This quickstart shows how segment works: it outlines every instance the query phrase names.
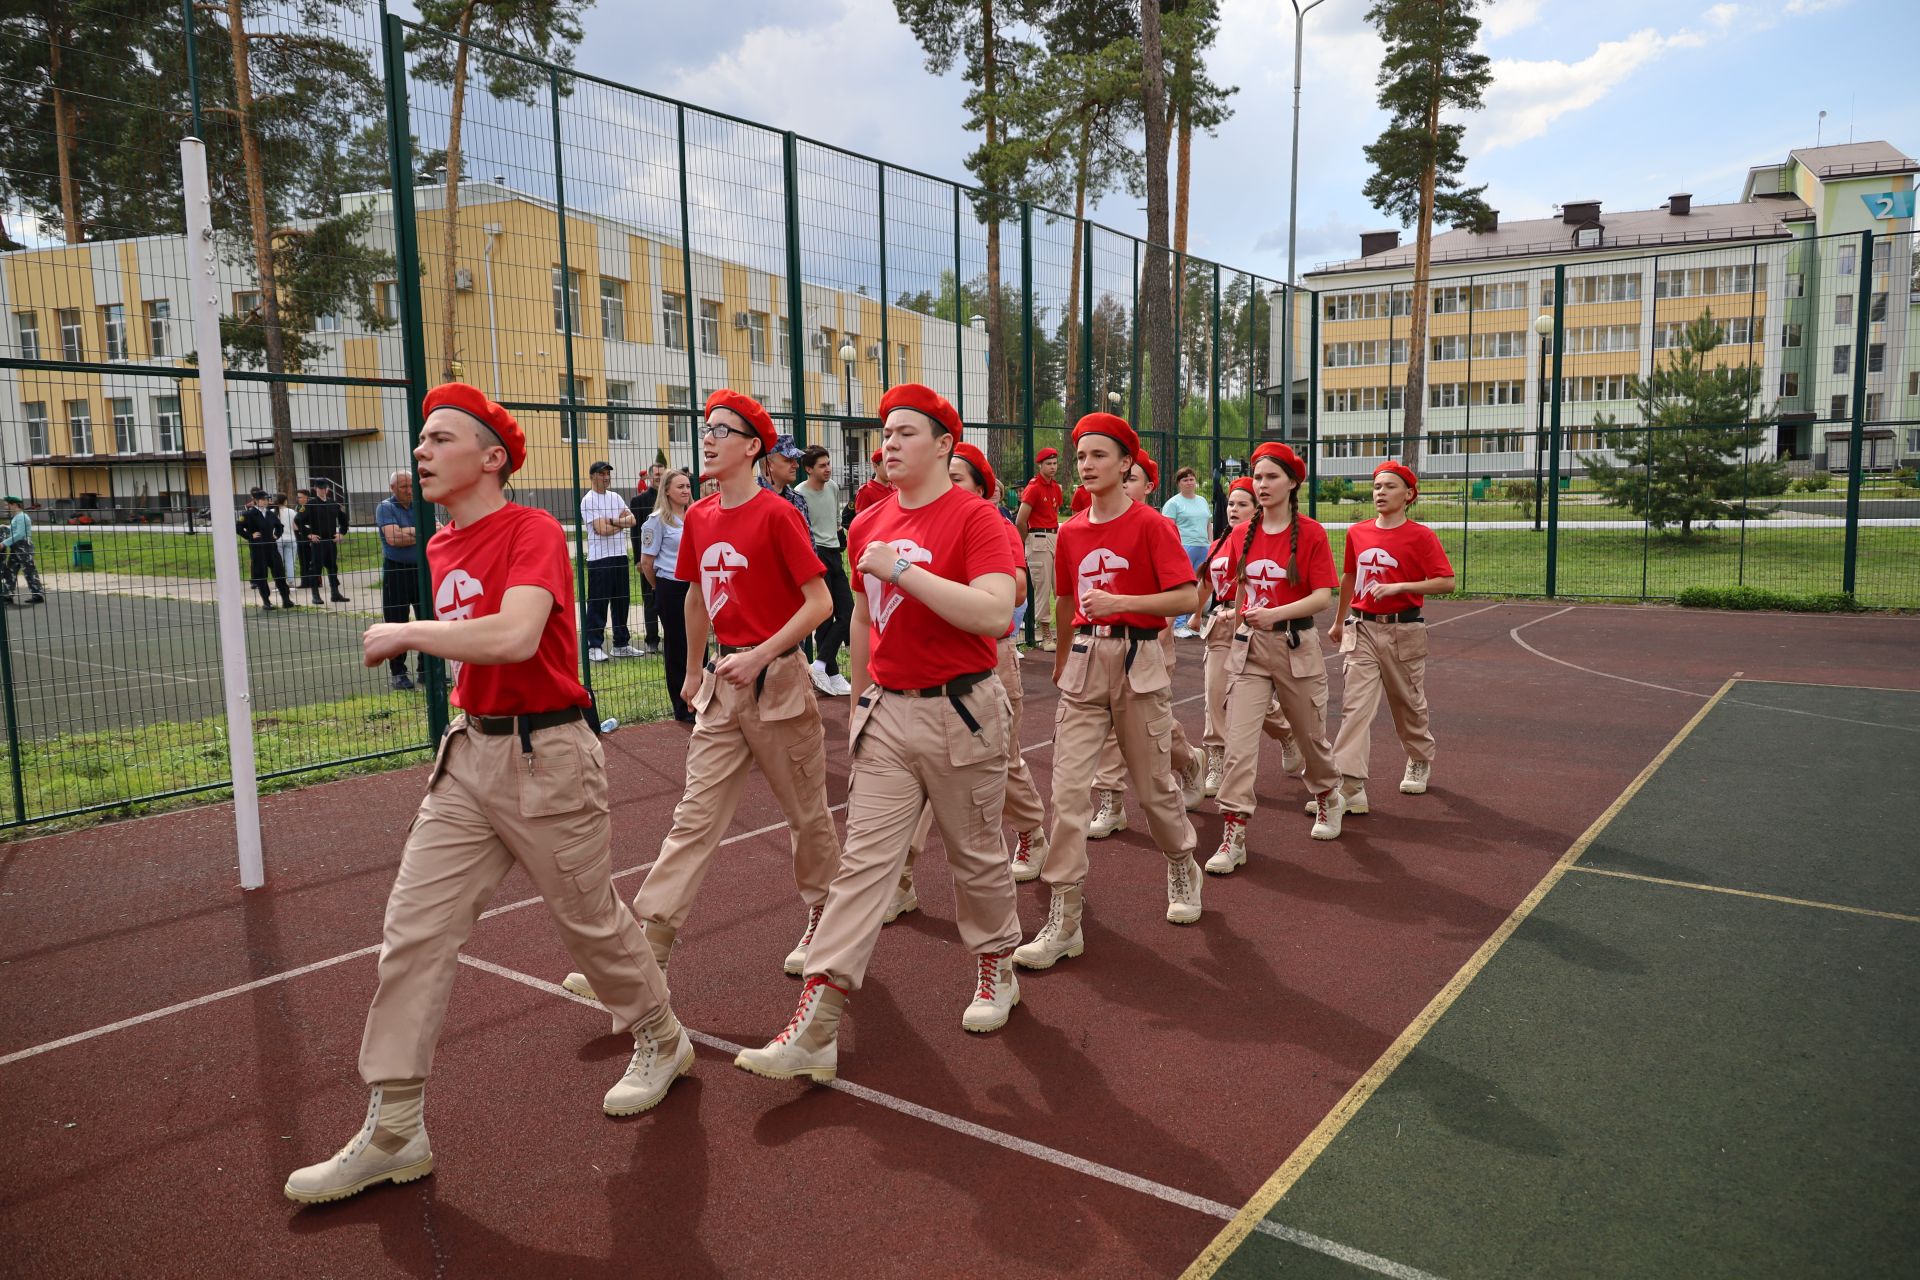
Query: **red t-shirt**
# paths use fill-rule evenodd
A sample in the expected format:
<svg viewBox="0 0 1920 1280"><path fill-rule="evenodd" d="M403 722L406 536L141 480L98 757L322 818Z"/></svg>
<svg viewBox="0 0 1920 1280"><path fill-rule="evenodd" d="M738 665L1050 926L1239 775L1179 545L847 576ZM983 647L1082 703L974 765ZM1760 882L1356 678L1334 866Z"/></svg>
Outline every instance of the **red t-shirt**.
<svg viewBox="0 0 1920 1280"><path fill-rule="evenodd" d="M1075 514L1085 511L1091 506L1092 495L1085 485L1077 487L1071 501L1071 511Z"/></svg>
<svg viewBox="0 0 1920 1280"><path fill-rule="evenodd" d="M470 714L492 716L532 714L590 705L592 699L578 678L579 656L572 566L561 525L550 513L510 503L467 527L445 526L432 536L427 549L433 582L436 617L442 621L468 620L497 614L509 588L525 585L546 589L554 599L534 655L520 663L500 664L448 662L454 685L452 700Z"/></svg>
<svg viewBox="0 0 1920 1280"><path fill-rule="evenodd" d="M1119 624L1155 630L1167 626L1166 617L1132 613L1090 618L1081 600L1084 589L1096 588L1123 595L1150 595L1195 582L1195 576L1175 526L1150 507L1136 501L1117 519L1095 524L1088 514L1073 516L1060 532L1055 551L1055 588L1058 595L1075 601L1074 625Z"/></svg>
<svg viewBox="0 0 1920 1280"><path fill-rule="evenodd" d="M1003 519L1001 520L1017 571L1025 566L1025 555L1024 546L1017 528L1012 522ZM1018 624L1011 621L1006 636L1011 638L1018 630Z"/></svg>
<svg viewBox="0 0 1920 1280"><path fill-rule="evenodd" d="M1288 581L1286 570L1292 531L1288 529L1273 535L1258 527L1247 555L1245 607L1275 607L1297 602L1321 587L1337 589L1338 583L1325 526L1301 513L1295 517L1299 527L1296 580ZM1234 568L1237 575L1245 533L1244 527L1227 540Z"/></svg>
<svg viewBox="0 0 1920 1280"><path fill-rule="evenodd" d="M1343 555L1343 576L1356 581L1352 607L1376 613L1394 613L1423 606L1424 596L1393 593L1376 602L1369 590L1374 583L1409 582L1454 575L1452 566L1437 535L1428 527L1410 519L1393 529L1380 529L1373 519L1356 523L1348 530Z"/></svg>
<svg viewBox="0 0 1920 1280"><path fill-rule="evenodd" d="M696 565L703 598L716 639L728 647L749 647L762 642L785 626L804 605L803 585L826 572L814 550L810 532L793 505L770 490L758 489L749 500L734 508L723 507L718 493L699 500L687 512L681 537L677 574L685 582Z"/></svg>
<svg viewBox="0 0 1920 1280"><path fill-rule="evenodd" d="M890 543L900 556L941 577L964 584L989 573L1014 574L1023 561L1010 525L983 499L956 487L927 505L909 510L893 499L858 514L851 527L849 545L862 551L872 542ZM866 593L869 621L868 677L884 688L900 689L932 687L961 675L992 670L998 662L996 638L963 632L891 582L861 574L855 567L851 586Z"/></svg>
<svg viewBox="0 0 1920 1280"><path fill-rule="evenodd" d="M1210 547L1206 561L1206 569L1213 600L1218 606L1231 607L1235 597L1237 582L1234 570L1233 544L1244 537L1244 528L1234 528Z"/></svg>
<svg viewBox="0 0 1920 1280"><path fill-rule="evenodd" d="M1030 531L1058 529L1059 523L1059 507L1063 492L1059 483L1035 475L1022 492L1021 501L1030 507L1027 526Z"/></svg>
<svg viewBox="0 0 1920 1280"><path fill-rule="evenodd" d="M859 487L854 498L854 506L856 513L860 512L890 496L894 491L893 487L876 479L870 479Z"/></svg>

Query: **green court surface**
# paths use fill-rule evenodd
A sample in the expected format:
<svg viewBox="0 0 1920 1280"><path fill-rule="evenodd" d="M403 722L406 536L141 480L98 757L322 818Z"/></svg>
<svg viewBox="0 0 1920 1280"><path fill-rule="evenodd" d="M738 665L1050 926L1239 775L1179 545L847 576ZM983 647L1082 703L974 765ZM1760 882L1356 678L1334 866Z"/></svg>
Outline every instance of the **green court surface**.
<svg viewBox="0 0 1920 1280"><path fill-rule="evenodd" d="M1740 682L1725 692L1597 835L1371 1095L1313 1158L1304 1148L1249 1209L1285 1190L1261 1220L1245 1214L1189 1272L1227 1276L1912 1276L1920 1250L1920 804L1920 693Z"/></svg>

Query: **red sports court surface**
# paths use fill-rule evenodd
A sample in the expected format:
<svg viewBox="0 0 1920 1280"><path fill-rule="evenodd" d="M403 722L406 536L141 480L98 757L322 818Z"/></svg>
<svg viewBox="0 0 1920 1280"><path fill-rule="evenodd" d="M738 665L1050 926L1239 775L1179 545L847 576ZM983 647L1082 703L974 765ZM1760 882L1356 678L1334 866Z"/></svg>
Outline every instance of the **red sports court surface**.
<svg viewBox="0 0 1920 1280"><path fill-rule="evenodd" d="M245 896L233 887L230 811L223 805L13 844L0 854L0 1084L8 1101L0 1150L0 1217L13 1273L27 1275L759 1275L803 1270L848 1275L1173 1275L1188 1264L1451 978L1572 843L1728 677L1920 688L1920 622L1466 601L1435 606L1429 688L1442 748L1431 795L1398 796L1399 751L1383 715L1375 733L1373 809L1333 845L1309 841L1300 785L1267 760L1247 868L1205 885L1205 918L1187 929L1164 923L1164 863L1137 827L1095 845L1085 957L1022 979L1023 1005L1003 1032L979 1038L959 1031L972 966L953 938L946 870L935 856L920 871L921 911L889 927L843 1028L840 1089L773 1083L733 1070L725 1044L759 1044L785 1024L798 987L778 970L802 923L779 815L756 779L674 958L675 1008L702 1041L697 1067L655 1112L614 1122L598 1106L630 1050L599 1011L557 991L568 962L524 877L510 877L471 940L426 1098L438 1169L432 1178L321 1208L296 1209L279 1192L288 1170L331 1153L355 1131L365 1104L354 1066L387 889L425 769L318 786L264 800L270 887ZM681 787L684 728L654 724L611 737L617 883L629 896L664 834ZM1046 790L1052 698L1044 662L1030 662L1023 742ZM1175 692L1191 737L1199 739L1199 643L1183 642ZM829 797L845 792L844 732L830 732ZM1020 890L1029 933L1044 919L1045 889ZM1196 819L1203 859L1220 834L1211 801ZM1781 743L1755 743L1756 768L1778 758Z"/></svg>

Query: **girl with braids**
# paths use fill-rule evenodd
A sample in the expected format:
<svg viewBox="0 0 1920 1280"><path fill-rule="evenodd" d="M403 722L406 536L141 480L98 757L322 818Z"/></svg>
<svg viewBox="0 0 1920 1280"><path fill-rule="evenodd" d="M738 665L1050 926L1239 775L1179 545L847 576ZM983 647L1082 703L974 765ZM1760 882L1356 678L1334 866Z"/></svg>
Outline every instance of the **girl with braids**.
<svg viewBox="0 0 1920 1280"><path fill-rule="evenodd" d="M1251 471L1259 510L1237 538L1229 537L1239 620L1226 666L1229 682L1226 708L1225 765L1218 797L1223 816L1223 837L1206 870L1226 875L1246 860L1246 825L1256 806L1254 789L1262 725L1276 696L1303 758L1306 783L1316 802L1312 838L1330 841L1339 835L1344 804L1323 721L1328 688L1325 661L1311 619L1330 604L1338 582L1324 526L1298 512L1298 490L1306 465L1286 444L1269 441L1254 449Z"/></svg>
<svg viewBox="0 0 1920 1280"><path fill-rule="evenodd" d="M1229 529L1207 549L1201 578L1202 600L1196 628L1205 644L1204 687L1204 745L1208 756L1204 791L1207 796L1217 795L1222 778L1225 752L1226 664L1237 620L1234 609L1235 585L1230 542L1243 536L1243 527L1258 510L1252 478L1242 476L1232 482L1224 505Z"/></svg>

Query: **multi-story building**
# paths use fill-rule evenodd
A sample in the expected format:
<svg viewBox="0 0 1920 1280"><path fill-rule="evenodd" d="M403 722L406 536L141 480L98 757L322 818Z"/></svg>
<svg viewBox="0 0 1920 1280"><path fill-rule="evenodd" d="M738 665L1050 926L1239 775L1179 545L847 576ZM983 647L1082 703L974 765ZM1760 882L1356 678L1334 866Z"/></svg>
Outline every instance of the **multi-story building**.
<svg viewBox="0 0 1920 1280"><path fill-rule="evenodd" d="M1519 472L1534 468L1546 399L1556 267L1565 269L1561 420L1569 452L1605 452L1600 425L1638 423L1630 385L1672 359L1689 324L1710 313L1721 338L1708 363L1759 369L1751 415L1775 420L1767 453L1844 469L1859 358L1865 367L1866 464L1878 467L1920 453L1920 286L1914 275L1913 182L1920 165L1884 141L1794 150L1784 162L1753 168L1737 203L1702 205L1679 193L1659 209L1611 213L1597 199L1567 201L1559 216L1446 232L1433 238L1426 357L1424 466L1437 472ZM1317 314L1317 417L1323 473L1359 475L1393 452L1403 417L1414 251L1388 230L1362 235L1360 257L1320 267L1302 277ZM1875 233L1870 259L1861 261L1861 231ZM1277 387L1269 397L1269 426L1278 428Z"/></svg>
<svg viewBox="0 0 1920 1280"><path fill-rule="evenodd" d="M575 469L570 429L578 431L581 459L610 459L623 488L661 452L676 466L691 465L696 453L692 427L700 398L719 385L748 391L777 414L793 411L792 346L786 278L780 271L698 250L684 263L678 234L570 208L566 221L567 276L562 276L558 217L553 203L495 182L463 183L454 286L454 373L520 412L532 447L515 489L524 497L571 491ZM5 480L47 505L145 509L207 504L197 383L171 377L195 365L182 237L160 236L0 254L0 354L64 367L0 368ZM846 477L864 471L875 428L840 420L870 415L889 383L923 380L978 414L986 405L986 337L975 327L882 301L866 292L807 283L802 288L803 381L811 436L831 448ZM380 385L297 386L290 397L298 474L345 478L357 502L378 500L388 469L405 465L408 426L402 390ZM404 376L399 327L369 328L347 313L317 318L307 374L390 381ZM443 369L444 188L422 186L415 191L418 238L426 264L423 332L430 368ZM272 483L271 418L265 384L230 380L229 409L238 484ZM249 256L222 255L219 290L227 314L245 317L260 305ZM344 202L370 210L369 242L392 245L391 198L377 192ZM398 321L397 281L376 282L370 305L390 321ZM569 387L564 329L570 316L573 382ZM566 415L553 407L567 402L590 407Z"/></svg>

